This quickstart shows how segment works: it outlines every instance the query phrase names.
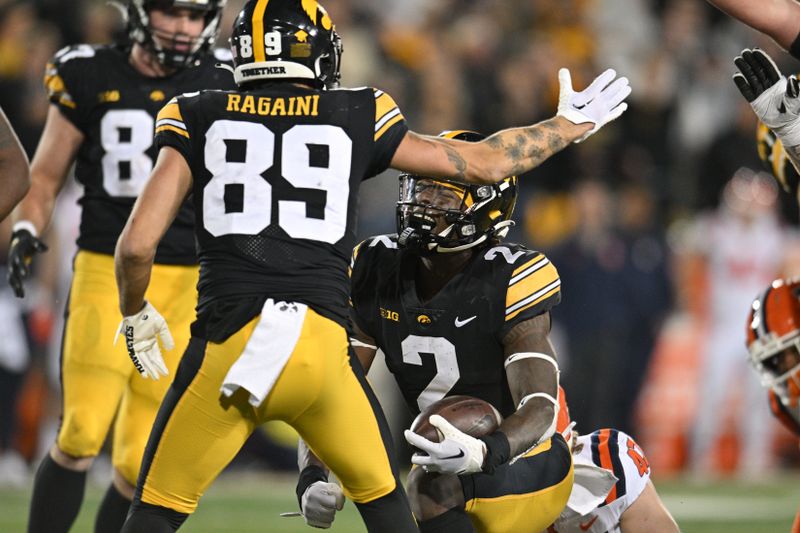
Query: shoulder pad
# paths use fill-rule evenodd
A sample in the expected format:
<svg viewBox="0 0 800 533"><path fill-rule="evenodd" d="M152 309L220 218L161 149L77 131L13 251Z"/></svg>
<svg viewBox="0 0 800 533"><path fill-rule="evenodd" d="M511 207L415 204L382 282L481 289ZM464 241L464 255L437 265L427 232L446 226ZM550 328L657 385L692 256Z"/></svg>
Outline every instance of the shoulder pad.
<svg viewBox="0 0 800 533"><path fill-rule="evenodd" d="M88 44L79 44L77 45L70 45L61 49L54 55L53 62L57 64L63 64L73 59L80 58L88 58L96 56L96 47Z"/></svg>

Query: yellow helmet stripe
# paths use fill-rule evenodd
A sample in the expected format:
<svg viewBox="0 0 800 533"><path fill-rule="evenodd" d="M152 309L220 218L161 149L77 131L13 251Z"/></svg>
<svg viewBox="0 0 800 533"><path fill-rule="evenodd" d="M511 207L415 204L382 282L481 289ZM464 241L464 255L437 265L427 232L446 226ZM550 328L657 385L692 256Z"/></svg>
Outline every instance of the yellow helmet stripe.
<svg viewBox="0 0 800 533"><path fill-rule="evenodd" d="M475 133L468 130L451 130L453 131L448 131L440 135L440 137L449 139L453 139L457 136L464 133Z"/></svg>
<svg viewBox="0 0 800 533"><path fill-rule="evenodd" d="M264 33L263 21L266 8L270 0L258 0L254 10L252 19L253 37L253 46L254 60L257 62L262 62L266 60L265 54Z"/></svg>
<svg viewBox="0 0 800 533"><path fill-rule="evenodd" d="M318 0L302 0L301 4L303 9L311 20L314 25L317 25Z"/></svg>

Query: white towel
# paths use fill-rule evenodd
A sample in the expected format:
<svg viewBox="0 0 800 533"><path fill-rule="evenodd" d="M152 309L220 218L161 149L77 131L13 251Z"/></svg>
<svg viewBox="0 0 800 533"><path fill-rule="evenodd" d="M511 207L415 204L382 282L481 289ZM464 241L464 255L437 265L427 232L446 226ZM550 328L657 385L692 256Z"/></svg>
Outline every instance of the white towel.
<svg viewBox="0 0 800 533"><path fill-rule="evenodd" d="M298 341L307 309L306 305L294 302L275 301L268 299L265 303L258 322L242 353L229 370L220 389L224 395L230 396L240 387L250 392L249 403L257 408L268 395L289 359Z"/></svg>
<svg viewBox="0 0 800 533"><path fill-rule="evenodd" d="M573 454L574 466L574 484L566 507L581 516L588 514L603 502L618 480L613 473L598 466L581 456Z"/></svg>

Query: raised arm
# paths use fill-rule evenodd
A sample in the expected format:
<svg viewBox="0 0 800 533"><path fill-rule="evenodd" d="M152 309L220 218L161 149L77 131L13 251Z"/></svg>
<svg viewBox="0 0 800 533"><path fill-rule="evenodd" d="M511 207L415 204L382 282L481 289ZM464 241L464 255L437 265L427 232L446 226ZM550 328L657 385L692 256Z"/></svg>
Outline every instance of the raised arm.
<svg viewBox="0 0 800 533"><path fill-rule="evenodd" d="M597 77L589 87L579 92L573 91L569 70L561 69L559 73L560 92L557 116L534 125L503 130L492 135L480 142L467 142L422 135L409 131L399 145L391 162L392 167L412 174L450 178L469 183L494 183L512 175L519 175L532 169L573 142L580 142L623 113L627 107L624 101L631 91L627 78L616 78L616 72L610 69Z"/></svg>
<svg viewBox="0 0 800 533"><path fill-rule="evenodd" d="M743 23L769 36L785 49L789 51L800 33L800 3L794 0L707 0L713 5Z"/></svg>
<svg viewBox="0 0 800 533"><path fill-rule="evenodd" d="M20 144L18 139L3 111L0 108L0 183L4 193L0 196L0 221L4 220L15 206L25 195L30 187L28 159Z"/></svg>

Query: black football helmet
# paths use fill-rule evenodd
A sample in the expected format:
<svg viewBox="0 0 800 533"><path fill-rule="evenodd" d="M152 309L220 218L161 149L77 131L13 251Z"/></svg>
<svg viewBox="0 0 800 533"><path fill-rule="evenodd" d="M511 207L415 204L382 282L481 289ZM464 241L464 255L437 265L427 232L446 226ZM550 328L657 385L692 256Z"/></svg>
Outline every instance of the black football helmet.
<svg viewBox="0 0 800 533"><path fill-rule="evenodd" d="M441 178L400 174L400 194L396 210L397 220L398 242L401 246L415 248L422 253L440 253L457 252L471 248L485 242L498 241L505 237L513 223L510 219L518 196L517 176L511 176L491 185L466 184ZM438 137L474 142L481 141L486 136L472 131L459 130L443 132ZM438 221L443 217L446 228L437 231ZM460 196L460 204L456 207L451 194ZM441 192L446 190L450 199L443 199Z"/></svg>
<svg viewBox="0 0 800 533"><path fill-rule="evenodd" d="M219 32L219 25L223 9L227 0L128 0L127 11L127 24L128 34L132 42L138 43L154 55L162 65L172 68L181 68L193 65L197 60L213 46ZM189 40L190 44L188 51L180 51L176 49L175 44L179 35L172 35L159 32L151 26L149 12L153 8L167 10L174 8L185 9L204 13L205 21L204 29L200 36ZM155 36L164 42L173 42L172 46L166 47L159 43Z"/></svg>
<svg viewBox="0 0 800 533"><path fill-rule="evenodd" d="M239 86L256 81L271 80L300 80L312 83L315 87L331 89L338 87L340 76L341 41L327 12L316 0L275 0L265 1L249 0L236 18L230 41L234 64L234 79Z"/></svg>

